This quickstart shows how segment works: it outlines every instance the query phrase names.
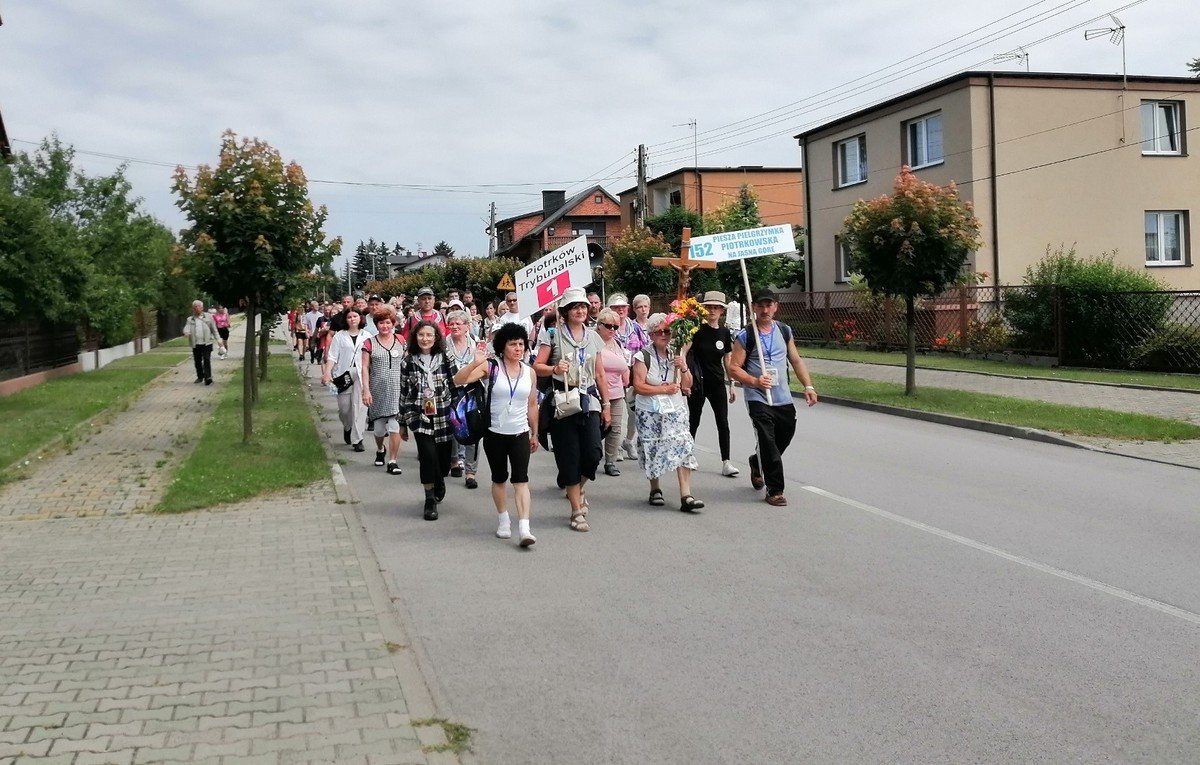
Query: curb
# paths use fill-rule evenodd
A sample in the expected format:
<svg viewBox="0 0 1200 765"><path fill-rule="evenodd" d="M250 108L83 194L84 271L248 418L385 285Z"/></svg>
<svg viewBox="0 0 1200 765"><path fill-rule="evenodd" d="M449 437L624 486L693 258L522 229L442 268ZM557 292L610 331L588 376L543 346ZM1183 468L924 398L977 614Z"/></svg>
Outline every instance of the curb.
<svg viewBox="0 0 1200 765"><path fill-rule="evenodd" d="M417 660L412 643L394 607L387 583L356 507L361 502L347 480L339 462L332 443L323 430L320 416L321 406L312 387L304 384L308 378L302 375L305 393L309 400L309 410L324 450L334 486L336 501L346 523L380 627L385 642L400 647L389 651L389 656L402 692L408 714L405 723L411 725L411 720L442 717L433 698L430 684L426 679ZM423 752L428 761L432 765L470 765L475 762L469 750L457 755L449 752ZM419 727L412 726L422 747L438 746L447 743L443 730L434 724Z"/></svg>
<svg viewBox="0 0 1200 765"><path fill-rule="evenodd" d="M1011 425L940 413L924 411L833 396L820 396L820 402L870 411L1015 438L1069 447L1106 455L1115 456L1200 471L1200 467L1148 457L1103 449L1075 441L1060 435L1032 428ZM793 399L803 400L803 395L792 391Z"/></svg>

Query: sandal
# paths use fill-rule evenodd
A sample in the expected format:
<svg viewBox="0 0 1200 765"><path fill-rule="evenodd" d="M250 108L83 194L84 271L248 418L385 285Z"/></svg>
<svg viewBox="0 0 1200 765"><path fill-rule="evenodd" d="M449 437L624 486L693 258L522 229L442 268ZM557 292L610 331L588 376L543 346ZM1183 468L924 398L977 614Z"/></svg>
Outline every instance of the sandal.
<svg viewBox="0 0 1200 765"><path fill-rule="evenodd" d="M682 496L681 499L680 512L694 513L705 506L704 502L696 499L691 495Z"/></svg>
<svg viewBox="0 0 1200 765"><path fill-rule="evenodd" d="M581 507L580 509L572 513L570 520L570 528L575 531L582 532L589 532L590 528L587 521L587 511L586 507Z"/></svg>
<svg viewBox="0 0 1200 765"><path fill-rule="evenodd" d="M661 506L665 505L665 500L661 489L655 489L650 492L648 503L653 506Z"/></svg>

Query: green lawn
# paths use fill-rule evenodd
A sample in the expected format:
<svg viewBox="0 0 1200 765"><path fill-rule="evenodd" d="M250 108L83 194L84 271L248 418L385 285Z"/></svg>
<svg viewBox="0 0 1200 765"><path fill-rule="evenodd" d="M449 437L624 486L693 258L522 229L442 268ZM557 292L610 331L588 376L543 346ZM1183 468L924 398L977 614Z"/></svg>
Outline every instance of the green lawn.
<svg viewBox="0 0 1200 765"><path fill-rule="evenodd" d="M161 343L160 342L156 348L190 348L190 344L189 339L185 336L181 336Z"/></svg>
<svg viewBox="0 0 1200 765"><path fill-rule="evenodd" d="M0 399L0 482L14 478L19 472L18 462L61 438L69 445L87 421L107 410L126 405L135 398L146 384L166 371L164 367L118 366L114 364L93 372L80 373L48 381Z"/></svg>
<svg viewBox="0 0 1200 765"><path fill-rule="evenodd" d="M178 467L158 509L165 512L175 512L234 502L286 487L299 487L330 476L323 447L310 413L310 403L303 392L295 365L275 362L270 369L271 379L261 386L259 401L254 410L254 439L247 445L242 443L242 375L239 368L225 389L194 450Z"/></svg>
<svg viewBox="0 0 1200 765"><path fill-rule="evenodd" d="M191 361L191 352L182 353L172 350L160 350L156 349L148 352L127 357L112 362L104 368L120 369L158 367L172 367L186 360Z"/></svg>
<svg viewBox="0 0 1200 765"><path fill-rule="evenodd" d="M1167 442L1200 438L1200 426L1181 421L1145 415L1055 404L987 394L929 387L919 388L915 397L904 396L903 385L824 375L814 375L814 383L820 394L917 410L941 413L1006 424L1062 433L1130 440L1162 441ZM793 380L793 387L798 390L800 386Z"/></svg>
<svg viewBox="0 0 1200 765"><path fill-rule="evenodd" d="M1200 375L1172 374L1146 372L1047 367L996 361L970 359L949 355L918 355L916 361L918 368L987 373L1025 377L1143 385L1154 387L1200 390ZM803 357L899 366L905 366L904 354L900 352L884 352L826 347L803 347L799 349Z"/></svg>

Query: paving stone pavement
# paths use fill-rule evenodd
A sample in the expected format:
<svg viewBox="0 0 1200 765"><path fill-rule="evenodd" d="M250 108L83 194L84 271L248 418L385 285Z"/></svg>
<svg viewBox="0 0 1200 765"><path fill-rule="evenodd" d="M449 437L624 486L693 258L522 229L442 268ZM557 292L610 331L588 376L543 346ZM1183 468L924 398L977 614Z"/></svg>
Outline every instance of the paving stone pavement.
<svg viewBox="0 0 1200 765"><path fill-rule="evenodd" d="M367 580L378 564L361 550L329 480L216 510L174 515L111 512L112 505L91 517L50 518L32 494L23 514L9 513L0 526L0 763L131 763L175 761L215 763L425 763L446 758L422 751L392 652L404 647L384 642L386 631ZM134 427L173 429L182 401L198 394L212 401L221 384L204 391L193 387L188 367L163 379L129 410L116 416L93 441ZM123 455L101 447L90 457L115 472L134 469ZM207 409L198 402L190 416L197 427ZM71 503L71 484L49 484Z"/></svg>
<svg viewBox="0 0 1200 765"><path fill-rule="evenodd" d="M1200 394L1094 385L1054 381L1010 378L940 370L918 369L917 385L972 391L1069 405L1095 407L1117 411L1147 414L1200 423ZM1200 468L1200 441L1196 440L1167 444L1155 442L1133 442L1081 437L1072 435L1071 439L1094 448L1120 454ZM849 377L903 384L905 371L903 367L809 358L805 362L812 373Z"/></svg>

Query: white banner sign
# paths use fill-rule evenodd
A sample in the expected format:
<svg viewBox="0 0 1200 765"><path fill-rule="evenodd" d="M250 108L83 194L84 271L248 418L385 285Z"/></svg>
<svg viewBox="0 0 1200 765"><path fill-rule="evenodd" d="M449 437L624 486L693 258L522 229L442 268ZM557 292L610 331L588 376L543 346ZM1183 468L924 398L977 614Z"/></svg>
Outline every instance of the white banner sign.
<svg viewBox="0 0 1200 765"><path fill-rule="evenodd" d="M515 277L519 313L523 316L531 316L560 298L563 292L569 287L586 287L592 280L592 275L586 237L581 236L544 256L530 265L515 271Z"/></svg>
<svg viewBox="0 0 1200 765"><path fill-rule="evenodd" d="M791 224L778 225L723 233L691 238L689 257L698 260L711 260L719 262L733 261L767 255L777 255L797 252Z"/></svg>

